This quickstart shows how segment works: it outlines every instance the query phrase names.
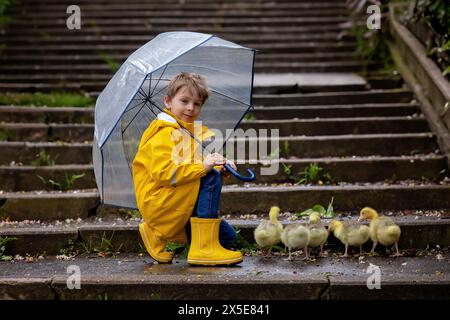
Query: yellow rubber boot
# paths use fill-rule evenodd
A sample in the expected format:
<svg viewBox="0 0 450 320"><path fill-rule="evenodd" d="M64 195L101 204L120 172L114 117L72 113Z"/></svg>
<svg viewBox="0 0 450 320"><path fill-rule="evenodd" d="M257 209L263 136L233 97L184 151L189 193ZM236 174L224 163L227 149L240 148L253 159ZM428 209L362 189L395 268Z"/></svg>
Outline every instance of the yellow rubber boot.
<svg viewBox="0 0 450 320"><path fill-rule="evenodd" d="M145 222L140 224L139 225L139 231L147 251L152 258L157 261L163 263L168 263L172 261L173 257L173 253L165 251L166 245L166 241L163 240L157 237L151 228Z"/></svg>
<svg viewBox="0 0 450 320"><path fill-rule="evenodd" d="M241 252L228 250L221 246L219 240L219 227L222 219L201 218L193 217L190 218L191 226L191 242L187 260L188 258L188 263L195 265L227 265L240 263L243 259Z"/></svg>

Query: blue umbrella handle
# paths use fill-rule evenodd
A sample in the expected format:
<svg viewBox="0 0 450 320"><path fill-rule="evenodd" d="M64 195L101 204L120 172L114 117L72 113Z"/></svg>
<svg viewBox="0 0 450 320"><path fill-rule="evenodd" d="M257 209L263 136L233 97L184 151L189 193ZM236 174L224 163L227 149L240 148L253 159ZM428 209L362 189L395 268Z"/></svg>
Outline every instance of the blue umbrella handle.
<svg viewBox="0 0 450 320"><path fill-rule="evenodd" d="M247 171L249 175L248 177L244 176L243 176L240 174L235 170L227 163L225 163L224 166L232 175L239 179L243 181L249 182L254 180L256 179L256 175L255 174L252 170L247 168Z"/></svg>

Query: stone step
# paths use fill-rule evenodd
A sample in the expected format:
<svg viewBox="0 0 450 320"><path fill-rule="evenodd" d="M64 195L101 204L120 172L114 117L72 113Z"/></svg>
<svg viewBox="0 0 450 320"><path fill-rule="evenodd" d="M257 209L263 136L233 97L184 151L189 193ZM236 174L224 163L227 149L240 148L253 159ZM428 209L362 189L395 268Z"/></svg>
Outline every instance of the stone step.
<svg viewBox="0 0 450 320"><path fill-rule="evenodd" d="M438 252L429 250L424 252L419 256L412 255L399 258L381 257L366 257L363 261L330 257L311 262L302 261L298 256L294 262L285 261L279 256L269 259L258 257L245 257L244 261L236 267L229 268L207 267L191 267L184 258L176 258L171 265L152 264L150 258L134 254L122 254L116 257L101 258L83 255L69 261L59 260L52 257L32 263L21 261L13 263L2 263L0 274L0 298L7 299L74 300L78 299L103 300L136 299L181 301L168 304L158 300L154 305L163 306L167 309L167 315L180 317L178 311L183 310L188 314L187 306L208 307L213 319L224 312L230 313L230 309L207 301L204 299L231 300L266 300L256 306L262 306L261 312L272 315L291 314L297 310L297 304L269 302L276 300L357 300L450 299L449 253L440 254L441 260L436 259ZM373 274L369 268L370 264L379 267L381 274L381 290L369 290L367 284ZM67 289L73 274L72 264L80 267L80 289L76 290ZM199 304L181 300L200 300ZM116 307L113 312L124 312ZM206 313L201 317L207 317Z"/></svg>
<svg viewBox="0 0 450 320"><path fill-rule="evenodd" d="M377 77L375 76L369 76L365 78L371 89L393 89L401 87L404 83L402 78L397 76L390 77L390 76Z"/></svg>
<svg viewBox="0 0 450 320"><path fill-rule="evenodd" d="M388 77L380 78L365 78L366 82L362 83L340 83L342 84L334 83L303 83L280 84L274 82L269 86L265 86L255 87L256 81L253 90L253 94L275 94L298 93L307 93L330 92L359 91L364 91L370 89L397 89L402 87L403 83L401 78ZM302 74L305 75L313 75L313 73Z"/></svg>
<svg viewBox="0 0 450 320"><path fill-rule="evenodd" d="M415 117L419 112L417 104L397 103L391 103L389 104L371 104L349 105L329 105L278 107L255 107L251 113L257 120L286 119L336 118L339 117L349 118L354 117L369 117L408 116ZM4 106L0 108L0 119L4 122L23 122L68 123L94 123L94 108L54 107L46 107Z"/></svg>
<svg viewBox="0 0 450 320"><path fill-rule="evenodd" d="M417 104L405 103L387 103L382 104L314 105L275 107L254 107L251 113L257 120L289 119L290 120L324 118L324 119L333 118L384 117L395 117L410 116L414 118L418 115L420 111ZM16 106L0 106L0 121L7 123L10 122L26 122L35 123L39 122L48 123L94 123L94 108L56 107L38 107Z"/></svg>
<svg viewBox="0 0 450 320"><path fill-rule="evenodd" d="M435 137L432 133L403 133L401 134L370 134L323 136L292 136L279 138L279 149L280 155L287 158L291 156L308 158L337 156L368 156L372 155L389 156L412 155L416 153L428 153L435 152L438 148ZM57 164L87 164L91 162L91 152L92 144L87 142L83 143L53 142L8 142L0 141L0 146L3 152L3 156L0 160L0 164L6 165L12 162L28 165L39 158L40 153L48 157ZM230 140L230 146L235 148L235 155L237 143L243 142L246 150L251 147L253 152L257 152L259 146L264 145L275 153L275 142L261 137L257 140L253 139ZM290 152L286 155L286 145Z"/></svg>
<svg viewBox="0 0 450 320"><path fill-rule="evenodd" d="M84 24L98 27L109 26L133 26L149 24L162 27L167 26L182 28L193 26L200 26L214 28L221 30L222 27L234 27L250 25L257 27L262 26L270 26L274 27L283 26L305 26L331 24L340 24L348 21L348 17L337 17L335 16L329 17L253 17L244 19L236 18L219 19L214 17L178 18L162 18L158 17L140 18L129 18L122 15L118 18L104 18L100 19L86 18L82 20ZM67 17L50 19L31 19L27 18L15 17L8 25L14 27L25 27L44 28L58 25L66 26Z"/></svg>
<svg viewBox="0 0 450 320"><path fill-rule="evenodd" d="M21 65L40 64L61 64L61 62L76 61L84 65L90 65L103 64L104 61L100 55L90 54L68 55L61 56L59 55L47 55L37 56L33 54L28 55L24 54L20 54L13 56L4 56L0 57L0 61L4 61L5 64L16 63ZM323 53L313 54L309 53L303 54L294 53L278 54L266 54L257 52L256 61L261 62L272 62L292 60L293 61L304 62L349 61L356 60L358 57L356 53ZM115 61L121 63L129 57L125 54L112 54L108 56Z"/></svg>
<svg viewBox="0 0 450 320"><path fill-rule="evenodd" d="M306 62L302 63L298 62L262 63L255 63L255 72L279 73L281 72L290 73L288 72L303 73L314 73L323 72L321 73L340 72L347 73L352 72L356 73L359 72L363 72L367 67L370 70L379 68L381 65L381 63L375 63L368 66L364 66L364 64L358 61L349 61L345 62L337 61L332 61L328 62Z"/></svg>
<svg viewBox="0 0 450 320"><path fill-rule="evenodd" d="M291 26L254 26L250 25L235 27L222 26L220 29L214 27L204 26L190 26L189 31L211 34L216 34L220 36L223 34L230 34L253 35L257 37L262 34L291 34L314 33L336 32L336 30L349 30L344 24L321 24L323 25L300 26L295 27ZM179 31L181 27L168 25L168 26L149 25L144 24L137 26L118 26L114 25L101 27L93 25L88 25L77 31L78 33L86 35L141 35L158 34L164 32L175 31ZM53 25L48 27L32 28L24 28L21 26L8 26L8 35L13 36L21 36L32 35L45 38L52 36L67 36L67 28L65 24L59 25Z"/></svg>
<svg viewBox="0 0 450 320"><path fill-rule="evenodd" d="M409 102L413 99L413 95L409 90L403 89L395 89L391 90L375 90L359 92L326 93L296 94L266 95L253 95L253 105L258 106L281 106L304 105L324 105L328 104L332 105L341 104L360 104L377 103L405 103Z"/></svg>
<svg viewBox="0 0 450 320"><path fill-rule="evenodd" d="M102 248L102 239L106 239L111 243L111 247L116 249L120 248L120 253L141 252L144 247L138 229L138 225L141 221L138 217L125 221L120 218L112 221L90 221L93 219L78 222L73 220L69 222L53 221L46 223L22 223L3 226L0 230L0 237L12 237L18 239L8 244L5 254L12 255L33 255L45 253L49 255L57 255L66 247L69 241L76 242L76 248L81 253L85 250ZM442 248L450 247L450 218L444 218L413 216L393 217L402 230L399 246L400 250L411 249L424 249L438 245ZM232 219L226 219L232 226L240 230L239 234L250 243L255 243L253 232L261 221L260 217L252 220ZM326 250L341 251L343 246L334 236L330 235L324 249ZM281 220L281 223L285 226L302 220L293 221L289 220ZM363 248L367 251L371 249L371 241L368 241ZM326 227L331 219L323 219ZM82 242L87 247L82 247ZM358 219L354 216L353 221ZM422 235L417 238L417 234Z"/></svg>
<svg viewBox="0 0 450 320"><path fill-rule="evenodd" d="M89 75L89 77L102 78L105 80L91 81L82 80L87 76L82 76L75 82L68 83L67 77L71 77L74 75L42 75L41 73L39 82L31 83L27 81L31 79L25 79L25 81L8 83L0 82L0 90L15 92L32 92L36 91L43 92L49 92L57 90L83 92L96 99L103 89L111 76ZM304 84L298 87L294 86L290 87L278 87L274 86L270 88L254 88L254 93L271 94L298 92L310 93L313 92L322 92L357 91L367 89L365 85L312 85ZM374 79L374 82L371 78L367 79L370 88L375 89L393 89L398 88L403 84L402 80L385 78L386 79ZM31 78L34 76L28 76Z"/></svg>
<svg viewBox="0 0 450 320"><path fill-rule="evenodd" d="M221 207L222 212L226 213L230 212L244 214L268 211L266 203L279 204L286 210L292 212L302 208L309 208L318 203L328 203L334 198L333 206L337 210L354 210L365 206L369 206L382 209L429 209L448 208L450 204L449 192L450 186L446 185L424 184L414 184L410 185L396 184L387 185L381 184L352 184L334 186L289 186L285 187L277 186L270 187L264 186L259 187L255 186L239 187L228 186L224 187L225 192L222 192Z"/></svg>
<svg viewBox="0 0 450 320"><path fill-rule="evenodd" d="M71 164L75 163L80 164L89 164L92 160L92 143L77 143L55 142L4 142L0 141L0 146L4 154L0 163L4 165L12 162L19 163L26 165L31 165L34 160L38 160L40 158L39 154L42 154L41 159L47 158L46 159L55 163L56 164Z"/></svg>
<svg viewBox="0 0 450 320"><path fill-rule="evenodd" d="M104 59L99 55L86 54L72 55L66 55L62 56L58 55L40 55L42 56L19 54L12 56L6 56L0 57L0 61L4 64L0 68L13 64L27 66L35 64L40 65L51 65L65 63L68 61L76 62L82 65L88 65L91 67L96 68L105 63ZM342 61L353 61L359 58L355 53L323 53L313 54L309 53L303 54L266 54L258 52L256 56L256 62L261 63L266 63L270 62L275 63L280 61L307 62L319 62ZM127 59L128 56L124 54L112 54L108 57L120 64ZM381 80L390 78L385 77L383 78L376 78Z"/></svg>
<svg viewBox="0 0 450 320"><path fill-rule="evenodd" d="M139 47L135 45L120 45L116 44L112 45L93 45L89 43L81 45L64 45L60 46L56 45L47 45L43 46L29 45L16 45L6 46L3 50L4 55L27 54L33 53L37 55L42 54L72 54L91 53L101 51L107 53L125 54L129 55ZM356 48L353 42L310 42L306 43L276 44L249 43L248 46L266 53L305 53L328 52L355 52Z"/></svg>
<svg viewBox="0 0 450 320"><path fill-rule="evenodd" d="M139 10L151 10L157 12L171 10L179 10L190 11L194 10L199 12L216 10L220 11L233 10L241 10L246 12L255 10L264 10L264 13L274 10L287 10L291 11L300 10L326 9L327 11L336 10L345 10L347 7L344 2L329 1L327 2L302 2L298 3L294 2L263 2L231 3L216 3L212 2L196 3L191 1L182 3L178 2L165 3L162 5L153 1L151 3L147 2L138 2L134 1L126 4L120 3L114 3L108 2L107 6L91 1L87 3L82 3L83 10L92 11L101 11L105 10L110 11ZM19 6L12 6L10 9L11 14L21 14L24 12L60 12L61 8L66 6L66 4L47 4L44 6L23 3Z"/></svg>
<svg viewBox="0 0 450 320"><path fill-rule="evenodd" d="M310 6L316 6L320 5L327 6L331 4L336 5L345 6L345 0L339 0L333 1L327 0L305 1L300 4L293 0L279 0L275 3L271 1L251 1L243 5L241 0L231 0L224 3L216 2L218 3L211 3L210 1L200 0L195 0L187 2L175 2L172 0L159 0L157 1L152 1L151 3L160 7L170 6L171 5L184 7L186 5L209 5L231 7L235 6L239 8L250 6L256 6L269 5L267 6L282 5L292 6L294 5L307 7ZM97 5L112 4L124 6L123 2L116 0L109 1L103 0L96 0L95 4ZM42 5L42 1L31 0L27 2L27 6L34 7L39 7ZM61 1L52 0L50 1L45 1L45 5L61 5ZM134 0L129 3L138 5L148 3L144 1ZM82 0L78 2L84 5L93 5L92 1Z"/></svg>
<svg viewBox="0 0 450 320"><path fill-rule="evenodd" d="M10 122L51 123L69 123L90 124L94 123L94 108L61 107L39 107L17 106L0 106L0 121L6 123Z"/></svg>
<svg viewBox="0 0 450 320"><path fill-rule="evenodd" d="M414 156L392 157L319 158L303 159L283 159L278 162L274 160L272 165L278 164L278 169L276 175L258 175L257 183L282 183L291 182L295 183L303 177L302 173L311 163L317 163L322 169L322 173L329 173L334 183L345 181L350 183L361 182L378 182L387 180L392 181L434 179L442 177L446 169L445 157L437 155L416 155ZM85 175L71 184L70 189L88 189L97 187L92 165L72 165L38 166L0 166L0 190L7 192L42 190L53 190L57 187L49 183L50 179L62 186L74 175ZM259 162L255 164L247 162L243 164L239 164L238 171L244 173L244 168L250 168L258 174L265 165ZM240 183L235 179L224 180L224 184ZM291 176L284 170L287 166L291 172Z"/></svg>
<svg viewBox="0 0 450 320"><path fill-rule="evenodd" d="M102 90L113 75L115 69L107 64L91 65L81 65L77 64L67 65L50 65L46 63L30 66L21 66L16 69L9 69L4 71L0 78L0 84L6 88L21 88L20 84L26 88L25 84L35 86L50 85L57 87L79 88L81 87L93 89ZM269 74L278 74L285 71L307 74L311 73L315 74L320 73L346 73L363 71L364 67L363 64L355 61L330 61L326 62L301 62L255 63L254 72ZM376 68L380 65L377 62L366 67L370 69ZM363 85L355 87L353 91L367 88ZM349 88L344 86L344 91L349 91ZM288 92L297 91L299 90L289 90ZM323 86L326 92L327 86Z"/></svg>
<svg viewBox="0 0 450 320"><path fill-rule="evenodd" d="M3 37L4 41L10 45L14 45L27 43L29 44L52 45L57 44L64 45L89 42L89 44L102 44L141 45L151 40L155 35L107 35L103 36L89 35L73 35L69 34L65 36L53 36L48 38L24 36L7 36ZM326 42L333 41L337 41L338 33L293 34L281 35L264 33L258 36L250 35L235 35L233 34L222 36L226 40L239 43L245 46L245 43L292 43L297 42L322 41ZM346 35L339 41L350 41L355 40L354 36Z"/></svg>
<svg viewBox="0 0 450 320"><path fill-rule="evenodd" d="M0 190L8 192L43 190L52 190L56 188L49 181L50 179L56 183L65 183L70 189L97 188L92 164L90 165L83 165L71 164L69 165L39 166L0 166ZM70 186L68 184L71 177L76 175L85 175L80 178L72 182ZM44 180L42 182L41 176Z"/></svg>
<svg viewBox="0 0 450 320"><path fill-rule="evenodd" d="M316 106L310 105L302 107L300 106L290 106L258 107L254 107L251 113L257 120L286 119L301 119L322 118L345 117L355 117L400 116L411 116L419 112L418 106L415 104L399 103L390 103L358 104L348 103L350 104L334 105L318 105Z"/></svg>
<svg viewBox="0 0 450 320"><path fill-rule="evenodd" d="M301 94L297 93L293 94L257 94L253 95L253 106L264 106L264 108L279 106L293 106L330 105L344 105L367 104L379 104L402 103L412 102L413 96L409 90L401 89L393 89L389 90L378 90L347 92L328 92Z"/></svg>
<svg viewBox="0 0 450 320"><path fill-rule="evenodd" d="M368 84L364 83L360 84L316 84L312 83L310 84L305 84L297 85L299 84L285 85L282 84L278 85L274 84L274 85L267 87L253 87L253 94L274 94L297 93L305 93L328 92L358 91L368 90ZM390 82L386 85L390 88ZM306 74L315 74L313 73L303 73Z"/></svg>
<svg viewBox="0 0 450 320"><path fill-rule="evenodd" d="M56 141L77 142L92 141L94 132L94 124L56 124L34 123L0 123L0 140L5 141L26 141L33 142Z"/></svg>
<svg viewBox="0 0 450 320"><path fill-rule="evenodd" d="M314 119L288 120L255 120L241 123L239 127L245 130L252 128L256 130L263 129L278 129L280 136L300 135L311 136L325 135L356 134L394 133L428 132L429 130L426 121L424 117L410 117L367 117Z"/></svg>
<svg viewBox="0 0 450 320"><path fill-rule="evenodd" d="M46 83L39 82L33 83L22 82L22 83L13 82L9 83L0 83L0 89L9 92L31 92L35 91L44 92L51 92L56 90L60 90L79 93L82 92L96 99L107 83L108 80L88 81L78 81L75 83L67 83L67 79L63 79L57 76L51 76L51 80L45 80ZM333 92L354 91L367 90L367 84L320 85L312 84L303 84L300 86L283 86L261 87L254 87L254 94L274 94L298 92L308 93L319 92ZM401 85L397 81L388 79L386 81L378 84L376 89L392 89L397 88ZM48 81L52 81L54 83L49 83ZM92 75L96 77L98 75Z"/></svg>
<svg viewBox="0 0 450 320"><path fill-rule="evenodd" d="M124 3L117 0L108 1L104 0L99 0L95 2L99 5L107 3L108 4L122 4ZM159 0L152 2L161 6L168 4L174 4L173 0ZM277 3L286 4L290 4L297 2L294 0L278 0ZM43 1L31 0L27 3L34 6L39 6ZM211 3L206 0L193 0L189 3L201 4L206 3ZM60 4L62 1L52 0L48 0L44 3L49 5L54 4ZM233 4L238 6L241 2L241 0L231 0L227 2L231 5ZM82 0L78 2L81 4L92 4L92 1ZM266 1L253 1L249 2L259 4L268 2L269 3L273 3L265 0ZM317 0L316 3L330 3L330 0ZM145 2L141 0L134 0L130 2L139 4ZM345 0L336 0L334 3L345 4ZM303 3L308 4L314 3L314 1L310 0ZM178 5L183 5L187 2L179 2Z"/></svg>
<svg viewBox="0 0 450 320"><path fill-rule="evenodd" d="M114 72L111 66L104 63L97 65L67 64L56 64L50 65L46 64L26 65L18 65L0 66L0 72L2 72L2 76L0 76L0 81L5 82L14 82L23 80L28 82L35 81L39 82L45 80L61 81L61 79L78 79L82 81L89 80L106 79L110 79ZM259 73L266 72L281 72L285 71L290 72L304 73L313 72L355 72L364 70L364 66L361 62L355 61L329 61L327 62L289 62L263 63L255 62L254 71ZM378 64L373 64L370 68L376 68ZM89 77L89 75L94 75L94 77Z"/></svg>
<svg viewBox="0 0 450 320"><path fill-rule="evenodd" d="M450 191L450 186L446 184L423 183L407 185L398 183L394 184L373 183L371 184L348 184L336 186L311 186L297 185L273 186L251 185L227 185L223 187L221 198L221 213L234 215L267 212L273 204L279 204L285 211L294 212L300 212L319 203L325 205L334 198L333 206L337 211L352 210L366 206L376 207L381 210L432 209L450 208L450 199L448 195ZM0 218L12 220L47 220L87 218L96 214L101 215L108 214L119 215L119 209L111 207L99 206L99 195L97 190L74 190L67 192L56 191L50 192L43 191L25 192L6 192L0 193Z"/></svg>
<svg viewBox="0 0 450 320"><path fill-rule="evenodd" d="M349 10L345 8L327 8L325 11L324 8L273 8L270 10L263 8L254 8L245 10L232 8L201 10L193 8L188 9L184 8L170 9L162 7L158 10L153 9L135 8L128 8L124 8L127 17L131 18L152 19L156 18L163 19L193 19L201 17L204 18L228 19L245 18L290 18L305 17L345 17L349 15ZM27 10L22 9L19 16L15 16L21 20L28 19L32 21L54 20L67 19L68 15L64 9L67 7L60 6L58 11L35 11L31 8ZM92 10L91 8L82 6L83 19L93 19L97 20L106 19L118 19L124 16L123 11L116 10L112 10L108 7L104 7L104 10Z"/></svg>
<svg viewBox="0 0 450 320"><path fill-rule="evenodd" d="M61 79L60 83L44 83L40 82L36 83L23 81L17 82L5 83L0 81L0 91L5 92L10 92L15 93L19 92L23 93L46 92L46 93L58 91L80 93L89 95L88 92L94 90L98 90L95 92L98 92L95 98L99 95L101 90L103 90L107 82L102 83L100 86L98 82L93 82L93 84L89 84L85 87L83 87L83 84L78 82L67 83L67 80Z"/></svg>
<svg viewBox="0 0 450 320"><path fill-rule="evenodd" d="M78 66L74 65L69 69L69 72L63 72L61 67L59 73L49 73L50 69L46 64L41 66L36 66L41 69L30 70L30 75L26 75L26 69L19 70L17 73L5 74L0 75L1 84L4 86L10 84L15 86L17 82L26 83L33 83L37 86L47 83L51 83L55 86L75 86L80 87L79 82L103 82L103 89L112 77L114 73L112 69L109 66L105 65L98 67L102 70L100 74L94 70L91 71L90 67L83 68L85 72L78 69Z"/></svg>
<svg viewBox="0 0 450 320"><path fill-rule="evenodd" d="M350 118L305 119L299 120L258 120L242 122L239 127L244 130L251 129L279 129L279 136L302 135L309 136L351 134L405 133L429 132L429 130L424 116L410 117L372 117ZM57 124L53 123L49 124L41 123L0 123L0 141L26 141L33 142L56 141L77 142L92 141L94 132L94 124Z"/></svg>

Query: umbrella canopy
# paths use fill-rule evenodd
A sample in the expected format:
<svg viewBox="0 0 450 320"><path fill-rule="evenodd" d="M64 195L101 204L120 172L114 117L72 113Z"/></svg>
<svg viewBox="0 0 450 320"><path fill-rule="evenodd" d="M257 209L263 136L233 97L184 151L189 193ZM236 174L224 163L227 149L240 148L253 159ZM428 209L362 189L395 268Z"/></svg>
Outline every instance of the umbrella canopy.
<svg viewBox="0 0 450 320"><path fill-rule="evenodd" d="M181 72L191 72L204 76L211 93L203 108L199 118L207 127L221 131L225 142L230 135L230 129L235 129L251 106L255 49L246 48L212 35L190 32L167 32L159 35L134 52L122 65L98 97L95 108L95 128L93 150L93 161L96 180L102 203L131 208L136 208L133 179L131 168L142 135L149 125L164 108L163 100L168 84L173 77Z"/></svg>

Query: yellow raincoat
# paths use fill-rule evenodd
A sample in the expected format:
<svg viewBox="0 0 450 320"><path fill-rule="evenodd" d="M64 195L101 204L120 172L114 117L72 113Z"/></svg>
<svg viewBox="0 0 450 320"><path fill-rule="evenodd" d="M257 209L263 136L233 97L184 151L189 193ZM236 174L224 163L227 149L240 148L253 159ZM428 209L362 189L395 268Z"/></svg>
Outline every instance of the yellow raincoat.
<svg viewBox="0 0 450 320"><path fill-rule="evenodd" d="M214 135L206 126L198 126L194 128L194 123L187 123L181 120L165 108L165 113L160 113L143 134L132 168L137 205L145 222L151 226L157 237L167 240L180 243L186 243L185 225L189 220L198 196L201 177L206 176L200 145L190 135L180 128L179 122L201 141Z"/></svg>

